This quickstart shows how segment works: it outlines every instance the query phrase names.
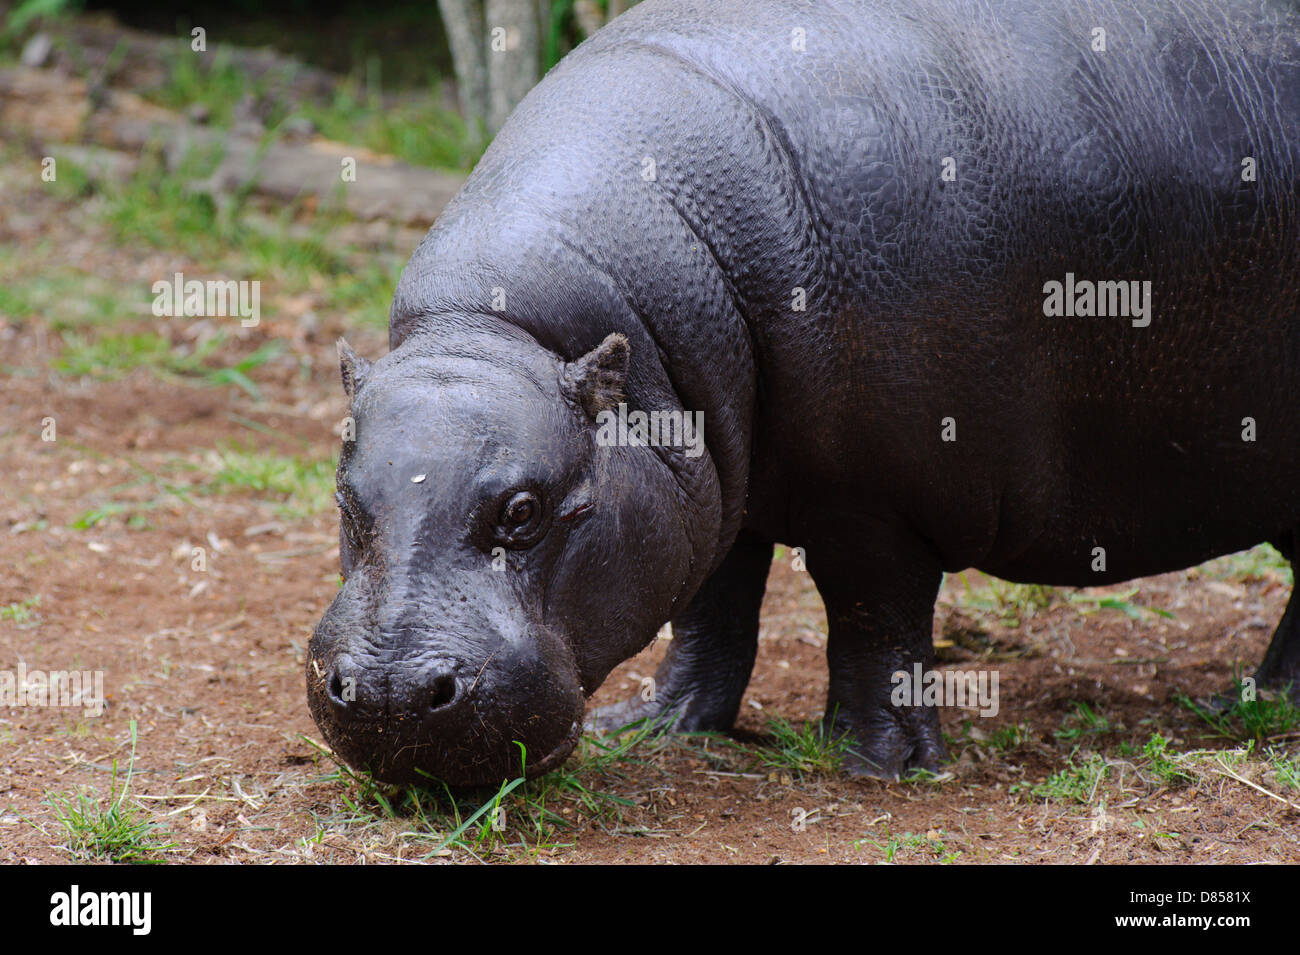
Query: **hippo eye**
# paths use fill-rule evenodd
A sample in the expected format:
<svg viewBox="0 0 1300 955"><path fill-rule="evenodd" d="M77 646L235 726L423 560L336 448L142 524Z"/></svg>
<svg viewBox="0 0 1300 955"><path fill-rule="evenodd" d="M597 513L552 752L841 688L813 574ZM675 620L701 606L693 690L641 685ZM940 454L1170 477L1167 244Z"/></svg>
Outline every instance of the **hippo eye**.
<svg viewBox="0 0 1300 955"><path fill-rule="evenodd" d="M498 520L498 535L507 544L516 547L529 546L542 536L545 530L544 510L541 502L532 491L516 491L507 497L501 505Z"/></svg>
<svg viewBox="0 0 1300 955"><path fill-rule="evenodd" d="M527 524L534 514L535 506L532 500L521 496L509 503L503 523L509 526L521 526Z"/></svg>

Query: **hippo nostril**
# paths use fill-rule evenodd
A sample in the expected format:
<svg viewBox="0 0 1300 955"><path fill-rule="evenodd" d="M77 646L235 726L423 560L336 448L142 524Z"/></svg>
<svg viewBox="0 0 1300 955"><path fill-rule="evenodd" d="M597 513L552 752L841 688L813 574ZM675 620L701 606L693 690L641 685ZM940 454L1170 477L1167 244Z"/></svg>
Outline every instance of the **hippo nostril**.
<svg viewBox="0 0 1300 955"><path fill-rule="evenodd" d="M430 710L437 710L455 701L457 689L454 677L447 675L436 677L431 686L431 696L429 704Z"/></svg>
<svg viewBox="0 0 1300 955"><path fill-rule="evenodd" d="M356 683L350 661L345 659L338 659L330 666L326 680L326 692L331 703L339 710L346 710L356 698Z"/></svg>

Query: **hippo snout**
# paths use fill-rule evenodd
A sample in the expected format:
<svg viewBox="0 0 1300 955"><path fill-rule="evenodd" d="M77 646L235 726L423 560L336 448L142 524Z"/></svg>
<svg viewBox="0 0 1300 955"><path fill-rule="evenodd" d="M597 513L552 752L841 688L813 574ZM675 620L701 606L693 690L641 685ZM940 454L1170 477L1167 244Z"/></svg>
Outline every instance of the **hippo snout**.
<svg viewBox="0 0 1300 955"><path fill-rule="evenodd" d="M325 693L331 713L340 724L376 722L395 716L424 721L453 719L467 695L452 666L439 662L421 667L372 671L360 667L349 653L339 653L329 666L325 676Z"/></svg>
<svg viewBox="0 0 1300 955"><path fill-rule="evenodd" d="M338 631L329 626L329 614L311 641L307 671L308 695L311 712L327 743L343 761L388 783L429 783L436 780L455 786L497 785L522 774L532 776L558 765L577 745L585 698L568 653L544 636L510 642L498 636L469 642L436 631L408 634L397 645L367 631Z"/></svg>

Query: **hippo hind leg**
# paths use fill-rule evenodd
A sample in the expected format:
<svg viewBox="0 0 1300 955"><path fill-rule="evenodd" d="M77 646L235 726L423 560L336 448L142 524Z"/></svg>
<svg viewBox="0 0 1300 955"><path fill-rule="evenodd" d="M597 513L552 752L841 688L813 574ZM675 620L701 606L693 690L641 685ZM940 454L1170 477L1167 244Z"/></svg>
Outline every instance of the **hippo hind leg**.
<svg viewBox="0 0 1300 955"><path fill-rule="evenodd" d="M1289 694L1293 702L1300 703L1300 600L1297 596L1300 589L1294 586L1283 616L1276 629L1255 676L1257 684L1262 687L1279 690L1290 687ZM1274 546L1291 562L1294 570L1296 535L1294 531L1274 542Z"/></svg>
<svg viewBox="0 0 1300 955"><path fill-rule="evenodd" d="M741 533L728 556L681 613L672 619L673 639L651 685L631 700L595 710L587 721L589 728L610 732L647 717L679 732L726 731L734 724L756 657L760 610L774 546Z"/></svg>

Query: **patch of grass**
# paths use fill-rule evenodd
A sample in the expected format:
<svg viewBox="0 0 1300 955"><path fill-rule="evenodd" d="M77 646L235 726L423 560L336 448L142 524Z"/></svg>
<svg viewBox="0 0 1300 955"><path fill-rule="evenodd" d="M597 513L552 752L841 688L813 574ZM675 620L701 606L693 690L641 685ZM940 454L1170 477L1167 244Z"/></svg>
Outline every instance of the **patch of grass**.
<svg viewBox="0 0 1300 955"><path fill-rule="evenodd" d="M955 775L950 772L941 772L937 773L930 770L918 767L907 771L900 777L900 782L906 784L923 785L937 788L955 779Z"/></svg>
<svg viewBox="0 0 1300 955"><path fill-rule="evenodd" d="M39 19L57 19L69 16L80 10L84 4L79 0L21 0L8 11L0 34L7 39L19 36L33 22Z"/></svg>
<svg viewBox="0 0 1300 955"><path fill-rule="evenodd" d="M989 747L1001 751L1010 751L1020 747L1031 738L1031 730L1028 724L1021 724L1002 726L994 729L988 735L987 740Z"/></svg>
<svg viewBox="0 0 1300 955"><path fill-rule="evenodd" d="M318 459L247 451L231 445L216 450L210 489L216 491L224 489L245 490L278 497L277 512L286 517L301 517L321 512L331 505L335 481L336 462L331 459Z"/></svg>
<svg viewBox="0 0 1300 955"><path fill-rule="evenodd" d="M1143 778L1170 787L1203 782L1208 779L1226 776L1253 789L1276 795L1277 791L1300 790L1300 757L1279 747L1271 747L1259 753L1254 739L1232 749L1206 749L1177 752L1170 749L1170 741L1156 733L1146 743L1136 764ZM1257 787L1252 780L1261 780L1265 783L1265 787Z"/></svg>
<svg viewBox="0 0 1300 955"><path fill-rule="evenodd" d="M884 843L872 840L866 841L870 844L881 850L884 855L884 862L891 864L895 861L899 850L904 847L904 840L893 836L888 836ZM906 833L905 838L912 841L916 838L914 834ZM860 847L863 841L855 842L855 848Z"/></svg>
<svg viewBox="0 0 1300 955"><path fill-rule="evenodd" d="M1300 791L1300 754L1290 755L1279 749L1269 750L1268 757L1272 771L1279 785L1284 788Z"/></svg>
<svg viewBox="0 0 1300 955"><path fill-rule="evenodd" d="M32 610L39 605L42 599L41 595L37 594L20 602L12 602L6 606L0 606L0 620L10 620L22 625L36 617Z"/></svg>
<svg viewBox="0 0 1300 955"><path fill-rule="evenodd" d="M139 477L105 491L106 500L87 510L69 526L83 530L121 516L130 528L146 527L145 514L176 500L187 506L195 505L195 493L249 492L274 498L274 511L281 517L295 519L319 513L332 506L336 462L332 459L314 459L309 457L250 451L234 445L224 445L206 455L204 467L183 459L173 459L162 467L171 470L181 469L191 473L190 483L183 483L138 467ZM149 488L153 496L143 499L132 492L141 487Z"/></svg>
<svg viewBox="0 0 1300 955"><path fill-rule="evenodd" d="M1224 769L1232 771L1238 771L1245 767L1254 754L1255 742L1251 740L1241 747L1228 750L1215 750L1197 751L1186 755L1190 757L1205 759L1217 764Z"/></svg>
<svg viewBox="0 0 1300 955"><path fill-rule="evenodd" d="M1050 586L1010 582L987 576L987 586L974 587L964 573L958 575L964 588L955 592L955 600L957 605L977 613L995 617L1004 627L1015 628L1038 612L1049 608L1063 600L1084 615L1103 610L1118 610L1132 617L1140 618L1153 614L1172 619L1174 615L1160 608L1152 608L1134 603L1129 599L1140 589L1135 586L1119 593L1093 594L1077 591L1064 591Z"/></svg>
<svg viewBox="0 0 1300 955"><path fill-rule="evenodd" d="M165 503L164 499L158 498L147 501L134 501L128 502L110 501L92 508L88 510L69 525L74 529L85 530L117 517L123 517L127 527L133 530L145 530L151 526L143 513L155 509Z"/></svg>
<svg viewBox="0 0 1300 955"><path fill-rule="evenodd" d="M189 366L191 357L178 350L174 350L170 341L155 332L110 334L94 338L75 333L65 334L62 354L52 362L56 370L72 376L90 376L103 379L113 379L141 367L173 372Z"/></svg>
<svg viewBox="0 0 1300 955"><path fill-rule="evenodd" d="M1248 550L1214 559L1196 568L1197 573L1216 579L1227 579L1239 581L1266 579L1276 579L1290 586L1294 584L1294 575L1290 562L1278 551L1266 542Z"/></svg>
<svg viewBox="0 0 1300 955"><path fill-rule="evenodd" d="M223 279L277 281L303 290L323 278L347 278L353 268L347 258L334 249L327 236L335 218L322 214L315 217L312 228L305 233L293 228L296 210L290 205L268 222L251 216L247 191L218 204L207 193L195 190L190 184L211 174L220 160L219 152L195 153L187 157L176 170L170 170L155 159L146 159L126 185L104 187L103 218L119 242L136 243L182 253L207 264L210 271L223 271Z"/></svg>
<svg viewBox="0 0 1300 955"><path fill-rule="evenodd" d="M237 360L232 364L214 367L209 366L195 372L206 384L214 386L235 385L255 399L260 398L260 392L249 376L250 372L277 356L284 350L284 342L277 340L272 340L262 345L252 353Z"/></svg>
<svg viewBox="0 0 1300 955"><path fill-rule="evenodd" d="M126 801L133 772L137 738L136 721L130 723L131 755L121 791L117 791L117 759L113 763L109 808L103 810L98 800L84 793L74 795L50 795L47 800L68 835L70 851L81 857L96 857L119 863L158 863L157 854L176 847L174 843L162 841L165 835L158 824L148 819L147 814L138 804Z"/></svg>
<svg viewBox="0 0 1300 955"><path fill-rule="evenodd" d="M1061 729L1055 732L1056 738L1067 741L1076 741L1083 738L1104 735L1114 731L1109 719L1104 715L1094 712L1086 702L1073 701L1074 712L1066 716Z"/></svg>
<svg viewBox="0 0 1300 955"><path fill-rule="evenodd" d="M51 183L42 183L52 195L66 202L81 201L94 194L95 186L90 174L81 165L66 157L56 158L55 178Z"/></svg>
<svg viewBox="0 0 1300 955"><path fill-rule="evenodd" d="M236 107L245 97L263 95L291 78L289 71L268 74L256 81L246 72L235 65L229 48L223 44L216 44L205 58L189 55L186 40L177 40L178 48L184 53L171 58L172 67L165 82L159 87L146 93L146 97L159 105L180 111L198 103L207 109L208 124L217 128L226 128L232 124ZM282 121L287 113L277 97L267 101L276 110L269 118L274 122Z"/></svg>
<svg viewBox="0 0 1300 955"><path fill-rule="evenodd" d="M255 399L261 394L248 374L283 351L284 343L277 340L269 341L250 354L228 365L216 365L211 360L225 342L224 335L215 335L192 349L173 345L170 340L155 332L113 333L95 336L66 331L62 353L51 363L58 372L73 376L87 376L112 381L138 368L145 368L164 378L197 380L212 386L235 385Z"/></svg>
<svg viewBox="0 0 1300 955"><path fill-rule="evenodd" d="M1053 801L1072 801L1084 804L1091 802L1099 785L1109 775L1109 766L1106 759L1099 754L1091 753L1076 763L1074 753L1070 758L1066 767L1050 776L1043 782L1033 787L1030 791L1033 796Z"/></svg>
<svg viewBox="0 0 1300 955"><path fill-rule="evenodd" d="M228 51L218 43L205 62L187 53L173 58L173 66L166 82L148 96L159 104L178 111L198 102L207 107L210 125L221 129L232 125L238 103L250 97L266 108L263 118L272 135L285 122L298 116L310 120L322 136L393 156L414 165L461 170L469 170L481 155L479 137L470 133L458 113L443 106L442 92L436 82L426 89L396 97L383 97L366 92L356 80L342 81L329 101L292 103L288 90L292 67L254 78L234 65Z"/></svg>
<svg viewBox="0 0 1300 955"><path fill-rule="evenodd" d="M1175 697L1180 704L1198 716L1211 728L1213 736L1232 740L1261 742L1291 732L1300 726L1300 707L1291 701L1288 688L1280 692L1272 692L1249 687L1237 676L1231 705L1220 708L1200 705L1185 695Z"/></svg>
<svg viewBox="0 0 1300 955"><path fill-rule="evenodd" d="M964 588L956 593L957 605L998 618L999 622L1009 628L1018 627L1025 618L1032 617L1037 611L1047 609L1057 599L1058 593L1055 588L1041 585L1015 583L987 576L987 586L973 587L966 575L958 574Z"/></svg>
<svg viewBox="0 0 1300 955"><path fill-rule="evenodd" d="M608 736L584 736L580 742L578 753L558 769L531 782L520 794L519 805L530 828L534 845L541 846L556 838L559 831L574 827L562 808L557 814L552 807L565 802L584 820L605 822L620 819L625 812L637 806L634 800L608 791L603 787L612 779L623 779L623 765L645 765L651 752L671 744L672 738L662 726L647 719L623 728Z"/></svg>
<svg viewBox="0 0 1300 955"><path fill-rule="evenodd" d="M304 103L299 112L314 123L323 137L344 142L355 142L377 152L388 154L414 165L467 171L478 161L486 144L480 145L458 114L443 107L439 91L435 87L426 95L405 98L397 102L361 95L356 84L343 84L329 104Z"/></svg>
<svg viewBox="0 0 1300 955"><path fill-rule="evenodd" d="M470 852L494 849L504 844L506 827L505 809L502 804L508 795L525 783L525 779L520 777L503 783L493 797L486 802L467 818L461 821L459 806L449 789L446 794L455 814L457 825L434 850L435 854L451 846L457 846ZM464 837L469 829L480 819L484 820L478 827L472 842L467 842Z"/></svg>
<svg viewBox="0 0 1300 955"><path fill-rule="evenodd" d="M58 331L92 325L106 325L144 313L148 303L141 299L139 312L133 312L129 305L130 294L108 284L98 277L67 268L58 269L41 266L38 271L17 275L17 270L0 266L0 316L19 320L39 316L47 320L51 328ZM29 270L34 263L27 261L23 266Z"/></svg>
<svg viewBox="0 0 1300 955"><path fill-rule="evenodd" d="M963 719L960 724L960 732L956 735L951 734L944 730L940 731L946 745L950 748L974 742L984 742L987 737L980 731L974 729L970 719Z"/></svg>
<svg viewBox="0 0 1300 955"><path fill-rule="evenodd" d="M99 181L87 187L96 194L93 215L107 227L106 242L155 248L202 263L204 275L185 274L187 278L214 278L224 281L261 281L263 316L273 314L284 296L309 296L314 307L345 312L381 328L386 322L392 294L407 256L406 250L361 248L339 237L354 234L348 217L340 212L284 204L272 206L246 191L217 201L192 185L210 175L220 158L219 152L193 153L177 168L171 170L154 153L146 153L134 175L125 183ZM50 266L57 253L39 247L0 251L0 316L24 319L39 315L58 331L152 316L153 280L171 280L171 273L130 282L88 275L71 266ZM81 189L67 185L78 175L73 164L60 160L58 192L70 204L84 205Z"/></svg>
<svg viewBox="0 0 1300 955"><path fill-rule="evenodd" d="M1144 768L1155 776L1163 783L1170 786L1177 785L1195 780L1196 776L1187 770L1181 760L1181 755L1169 749L1170 740L1159 733L1152 735L1144 746L1142 752L1144 763Z"/></svg>
<svg viewBox="0 0 1300 955"><path fill-rule="evenodd" d="M801 778L816 775L832 775L839 769L845 756L850 750L850 739L846 733L832 738L821 720L810 721L800 728L777 716L768 718L766 729L774 738L773 744L759 748L757 754L759 762L770 770L782 771Z"/></svg>
<svg viewBox="0 0 1300 955"><path fill-rule="evenodd" d="M855 843L855 848L859 848L863 844L869 844L874 846L884 854L884 862L890 864L894 863L900 850L904 848L914 848L924 842L924 836L908 832L900 836L888 835L883 843L875 840L861 840Z"/></svg>
<svg viewBox="0 0 1300 955"><path fill-rule="evenodd" d="M1086 615L1102 610L1118 610L1135 619L1141 619L1151 615L1157 615L1169 619L1175 619L1174 613L1158 608L1154 608L1134 603L1127 599L1138 593L1140 587L1134 586L1121 592L1108 594L1092 594L1081 592L1070 593L1067 597L1068 602L1081 613Z"/></svg>
<svg viewBox="0 0 1300 955"><path fill-rule="evenodd" d="M100 214L116 240L179 251L198 261L211 261L212 250L233 246L233 221L221 214L210 196L191 190L189 183L211 174L221 158L218 151L204 154L192 154L173 172L158 159L148 154L130 180L122 185L103 185L104 206Z"/></svg>
<svg viewBox="0 0 1300 955"><path fill-rule="evenodd" d="M292 206L281 208L274 217L263 213L247 195L236 196L218 206L209 195L194 192L188 183L211 172L216 158L192 158L176 172L146 161L126 186L106 186L103 216L116 240L180 252L205 264L205 270L226 280L257 280L263 282L263 312L267 311L270 287L287 294L311 293L319 296L325 306L355 314L380 326L387 321L388 307L406 256L357 249L341 244L335 236L336 227L349 220L339 214L315 210L307 227L296 221L300 211Z"/></svg>
<svg viewBox="0 0 1300 955"><path fill-rule="evenodd" d="M924 834L906 832L900 835L887 834L884 842L864 839L855 841L854 847L859 848L863 845L871 845L880 850L884 857L882 861L891 865L897 861L901 850L925 849L943 864L950 864L958 859L963 853L959 850L949 850L941 838L947 834L942 830L934 830Z"/></svg>
<svg viewBox="0 0 1300 955"><path fill-rule="evenodd" d="M193 505L192 487L168 479L145 468L133 461L127 461L137 476L131 480L107 489L104 493L108 500L89 509L69 525L75 529L87 529L115 517L125 515L128 528L139 529L148 526L144 513L155 509L174 499L184 505ZM102 460L106 457L82 445L70 442L69 446L84 456ZM154 495L146 500L135 497L124 500L117 498L140 488L147 488ZM179 466L192 471L192 466L172 461L165 469L174 470Z"/></svg>
<svg viewBox="0 0 1300 955"><path fill-rule="evenodd" d="M590 824L616 822L638 805L634 799L609 791L609 784L622 778L625 765L644 766L655 751L676 741L651 721L642 721L608 736L583 736L577 752L561 768L533 780L507 779L494 791L455 791L432 777L426 786L387 787L337 761L330 752L321 751L338 765L338 774L330 777L346 784L342 799L358 822L377 817L409 824L408 838L429 844L427 858L451 849L474 854L518 848L532 855L561 846L562 834ZM314 747L320 748L312 739L302 738Z"/></svg>

